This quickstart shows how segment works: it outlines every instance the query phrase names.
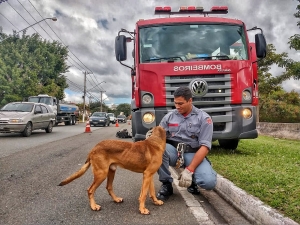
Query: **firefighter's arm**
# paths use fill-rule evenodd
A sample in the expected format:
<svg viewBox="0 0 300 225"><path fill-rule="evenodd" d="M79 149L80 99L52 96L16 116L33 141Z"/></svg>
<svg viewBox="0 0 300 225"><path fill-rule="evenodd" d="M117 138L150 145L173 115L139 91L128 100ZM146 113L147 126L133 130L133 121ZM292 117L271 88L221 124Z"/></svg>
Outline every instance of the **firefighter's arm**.
<svg viewBox="0 0 300 225"><path fill-rule="evenodd" d="M192 176L195 170L198 166L203 160L208 153L209 151L208 147L202 145L199 149L195 154L190 164L191 165L188 165L180 175L178 179L179 179L179 186L184 187L189 187L192 183Z"/></svg>
<svg viewBox="0 0 300 225"><path fill-rule="evenodd" d="M194 172L194 171L198 166L204 159L207 155L209 151L208 147L203 145L199 148L199 149L195 154L191 162L187 167L190 171Z"/></svg>

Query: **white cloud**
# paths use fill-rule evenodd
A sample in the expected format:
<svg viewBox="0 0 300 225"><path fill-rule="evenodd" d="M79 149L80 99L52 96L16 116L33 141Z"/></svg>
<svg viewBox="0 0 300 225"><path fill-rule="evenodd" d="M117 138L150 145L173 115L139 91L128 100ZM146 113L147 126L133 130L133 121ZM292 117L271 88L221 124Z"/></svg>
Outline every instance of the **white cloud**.
<svg viewBox="0 0 300 225"><path fill-rule="evenodd" d="M44 18L55 16L59 19L56 23L47 19L47 22L71 52L68 62L71 67L66 75L68 79L82 87L84 81L83 70L92 70L93 74L88 75L87 84L87 89L92 88L96 84L105 81L105 82L98 91L92 92L93 95L100 99L100 90L105 90L106 103L121 103L125 101L129 103L131 96L131 83L130 70L122 66L115 60L114 49L114 39L120 29L123 28L133 31L137 20L142 19L155 18L154 11L154 6L170 6L176 9L184 3L178 0L147 0L143 1L137 0L100 0L102 1L90 0L83 1L75 0L66 0L62 1L56 0L34 0L28 1L22 0L20 1L37 21L42 20L30 3L30 1ZM248 28L255 26L261 27L264 31L268 43L273 43L279 52L287 51L293 59L299 58L298 53L289 49L287 43L289 37L299 32L296 19L293 15L296 11L298 1L294 0L242 0L213 0L209 1L205 0L185 0L184 5L189 5L202 6L208 10L214 5L228 5L229 9L229 14L224 16L243 20ZM0 23L5 33L11 34L13 30L20 30L35 22L17 1L8 1L28 22L27 24L7 3L0 4L0 12L8 18L10 22L0 15ZM66 94L66 100L78 101L82 101L82 93L70 92ZM298 81L289 81L284 83L284 88L287 90L295 89L300 91ZM58 40L56 36L50 29L45 22L40 23L53 39ZM125 63L131 66L133 62L131 55L132 45L128 49L128 59ZM49 39L48 35L36 24L35 28L42 36ZM35 31L31 29L28 29L28 34Z"/></svg>

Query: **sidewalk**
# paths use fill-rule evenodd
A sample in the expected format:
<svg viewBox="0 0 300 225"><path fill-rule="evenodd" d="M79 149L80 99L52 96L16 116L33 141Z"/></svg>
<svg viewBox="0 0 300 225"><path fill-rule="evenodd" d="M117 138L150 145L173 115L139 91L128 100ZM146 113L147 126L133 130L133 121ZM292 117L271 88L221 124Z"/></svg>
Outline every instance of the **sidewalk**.
<svg viewBox="0 0 300 225"><path fill-rule="evenodd" d="M265 204L257 198L247 193L243 190L236 186L230 181L218 174L218 178L216 189L215 187L215 192L232 205L250 222L254 224L265 225L300 225L289 218L285 217L269 206ZM202 224L215 224L211 221L210 221L207 214L196 200L190 199L192 195L185 196L183 191L187 188L182 188L178 186L178 180L176 179L179 171L171 167L171 172L174 179L176 185L179 191L185 199L189 208L201 225Z"/></svg>

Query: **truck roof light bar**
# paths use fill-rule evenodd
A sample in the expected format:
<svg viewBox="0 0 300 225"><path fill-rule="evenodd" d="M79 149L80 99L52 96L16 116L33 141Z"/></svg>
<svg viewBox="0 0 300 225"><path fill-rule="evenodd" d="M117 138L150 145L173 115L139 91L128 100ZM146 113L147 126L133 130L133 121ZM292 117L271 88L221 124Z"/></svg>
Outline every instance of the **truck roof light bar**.
<svg viewBox="0 0 300 225"><path fill-rule="evenodd" d="M173 15L174 14L227 14L228 12L228 7L226 6L213 6L210 11L204 11L203 7L189 6L181 6L179 9L179 11L171 11L171 7L167 6L163 7L155 7L155 13L156 15L163 14Z"/></svg>
<svg viewBox="0 0 300 225"><path fill-rule="evenodd" d="M167 6L163 7L155 7L155 12L163 12L168 13L166 12L171 12L171 7Z"/></svg>
<svg viewBox="0 0 300 225"><path fill-rule="evenodd" d="M182 11L187 12L187 11L189 12L194 11L198 12L202 12L204 10L203 7L188 6L186 7L187 6L182 6L179 8L179 12L184 12Z"/></svg>
<svg viewBox="0 0 300 225"><path fill-rule="evenodd" d="M213 6L211 9L211 11L224 11L228 12L228 7L226 6Z"/></svg>

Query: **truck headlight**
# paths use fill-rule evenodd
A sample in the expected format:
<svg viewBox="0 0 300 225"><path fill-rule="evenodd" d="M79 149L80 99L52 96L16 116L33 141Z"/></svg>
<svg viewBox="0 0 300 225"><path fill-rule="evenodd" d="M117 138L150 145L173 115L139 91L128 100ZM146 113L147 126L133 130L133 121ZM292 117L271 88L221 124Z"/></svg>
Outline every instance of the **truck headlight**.
<svg viewBox="0 0 300 225"><path fill-rule="evenodd" d="M248 119L252 117L252 112L249 108L245 108L242 113L243 113L243 117L246 119Z"/></svg>
<svg viewBox="0 0 300 225"><path fill-rule="evenodd" d="M142 99L143 103L148 104L150 104L153 98L152 97L150 94L144 94L142 97Z"/></svg>
<svg viewBox="0 0 300 225"><path fill-rule="evenodd" d="M243 94L243 99L247 101L251 100L251 94L248 90L244 90L246 91L243 91L242 96Z"/></svg>
<svg viewBox="0 0 300 225"><path fill-rule="evenodd" d="M146 113L144 114L142 119L144 120L142 121L148 124L152 123L155 119L155 118L154 114L150 113Z"/></svg>

